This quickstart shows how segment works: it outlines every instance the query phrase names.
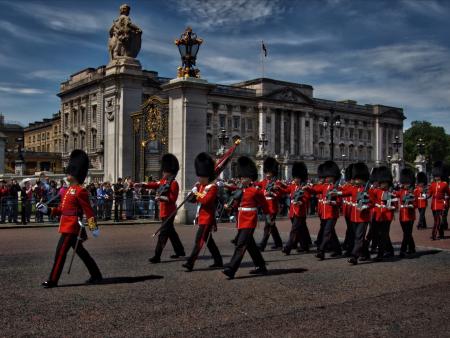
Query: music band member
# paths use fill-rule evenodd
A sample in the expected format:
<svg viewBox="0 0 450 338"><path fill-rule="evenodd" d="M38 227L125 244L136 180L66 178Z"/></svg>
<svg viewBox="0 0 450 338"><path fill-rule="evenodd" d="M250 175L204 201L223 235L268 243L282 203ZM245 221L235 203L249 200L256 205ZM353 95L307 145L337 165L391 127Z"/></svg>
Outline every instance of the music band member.
<svg viewBox="0 0 450 338"><path fill-rule="evenodd" d="M95 237L98 236L98 229L95 218L94 213L89 200L89 194L87 190L81 186L87 176L89 165L89 159L86 153L81 150L74 150L70 155L69 163L66 170L67 176L67 180L70 184L57 208L49 208L45 203L37 203L36 207L41 213L53 216L60 216L59 232L61 235L57 247L53 265L48 280L42 283L44 288L49 288L56 287L63 269L67 254L70 248L76 248L76 253L86 266L91 276L86 282L91 284L100 283L102 280L102 275L96 263L82 244L88 238L84 227L80 230L79 219L85 214L88 227L93 233ZM77 243L78 235L82 240Z"/></svg>
<svg viewBox="0 0 450 338"><path fill-rule="evenodd" d="M175 254L171 256L172 260L185 255L185 251L174 225L175 214L171 215L176 209L176 202L178 198L179 190L179 186L175 178L179 170L179 163L177 158L172 154L168 153L163 156L161 162L161 171L163 176L161 180L156 182L142 183L149 189L153 189L157 190L156 195L156 199L159 203L160 215L163 224L165 223L164 227L160 230L154 256L149 259L149 262L155 264L160 263L163 250L168 240L172 243Z"/></svg>
<svg viewBox="0 0 450 338"><path fill-rule="evenodd" d="M256 267L257 268L249 273L254 274L267 274L266 264L257 246L253 236L258 220L258 207L262 208L263 213L267 215L270 211L265 197L263 192L252 184L257 180L258 174L257 168L254 162L248 157L242 156L237 161L237 175L240 179L242 185L240 197L236 197L232 206L227 205L227 208L237 208L238 212L237 217L237 224L238 232L235 250L230 262L222 272L230 279L233 279L240 264L247 249Z"/></svg>
<svg viewBox="0 0 450 338"><path fill-rule="evenodd" d="M187 260L182 266L189 271L193 270L195 262L204 244L206 244L213 257L214 263L209 268L216 268L223 267L223 261L219 250L212 236L212 232L217 230L216 218L215 215L217 203L218 188L215 181L216 178L214 169L215 165L214 160L206 153L204 152L197 155L195 162L196 175L198 176L198 184L192 189L193 197L190 202L197 203L197 211L194 224L198 225L198 228L193 249L191 254Z"/></svg>

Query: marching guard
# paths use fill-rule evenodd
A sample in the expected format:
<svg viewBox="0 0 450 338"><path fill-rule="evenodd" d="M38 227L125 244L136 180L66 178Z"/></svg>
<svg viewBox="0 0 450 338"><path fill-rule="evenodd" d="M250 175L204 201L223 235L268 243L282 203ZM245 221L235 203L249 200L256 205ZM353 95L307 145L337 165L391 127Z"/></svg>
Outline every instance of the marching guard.
<svg viewBox="0 0 450 338"><path fill-rule="evenodd" d="M419 172L416 177L417 184L414 191L414 194L417 198L417 208L419 212L419 217L417 225L417 229L426 229L427 227L426 219L425 215L428 204L428 190L427 186L428 182L427 175L423 172Z"/></svg>
<svg viewBox="0 0 450 338"><path fill-rule="evenodd" d="M351 257L348 261L351 264L356 265L359 259L367 249L366 236L367 228L371 218L371 209L373 205L373 201L369 192L369 178L370 174L367 165L364 163L360 162L354 164L352 167L352 172L351 176L353 184L342 188L343 196L351 196L350 213L350 219L354 241L352 246Z"/></svg>
<svg viewBox="0 0 450 338"><path fill-rule="evenodd" d="M343 245L343 249L345 250L345 256L350 257L352 252L354 243L354 239L353 226L351 221L352 201L352 196L343 196L342 201L342 213L345 219L346 225L346 230L345 237ZM345 181L346 183L341 187L342 191L351 187L353 183L352 174L352 169L354 164L352 163L346 167L344 174Z"/></svg>
<svg viewBox="0 0 450 338"><path fill-rule="evenodd" d="M227 207L237 208L238 212L237 217L237 224L238 232L235 250L230 262L222 272L230 279L233 279L240 265L246 251L248 251L257 269L251 271L250 274L268 274L265 262L260 251L257 246L253 236L255 230L258 222L258 207L262 208L264 214L269 215L270 211L263 192L253 185L258 176L258 172L255 163L248 157L243 156L237 159L237 176L240 178L242 186L240 194L235 194L235 199L232 205L227 205Z"/></svg>
<svg viewBox="0 0 450 338"><path fill-rule="evenodd" d="M93 233L94 237L98 236L99 231L95 220L94 213L89 200L89 194L87 190L81 186L86 178L89 167L89 159L86 153L82 150L74 150L70 155L68 166L66 170L67 176L67 180L70 185L63 197L58 207L52 208L43 203L37 203L36 207L41 213L53 216L60 216L59 232L61 235L57 247L53 265L48 280L42 283L43 288L49 288L56 287L63 269L67 254L72 247L86 266L91 276L86 282L90 284L100 283L102 280L102 275L96 263L82 244L87 238L85 227L80 227L79 222L84 213L86 217L88 227Z"/></svg>
<svg viewBox="0 0 450 338"><path fill-rule="evenodd" d="M171 241L175 254L171 256L172 260L185 255L185 251L174 225L174 221L177 201L179 192L179 185L175 178L179 170L179 163L177 158L172 154L168 153L163 156L161 162L161 170L163 177L160 181L144 183L147 188L156 190L156 200L159 201L160 211L160 215L163 225L158 234L158 241L155 250L154 256L149 259L149 262L155 264L161 262L161 255L168 239Z"/></svg>
<svg viewBox="0 0 450 338"><path fill-rule="evenodd" d="M325 161L321 170L321 175L325 178L325 182L322 184L314 185L311 189L317 193L322 195L322 199L320 207L322 209L321 213L321 217L323 224L323 233L318 252L315 256L320 260L325 260L325 251L330 250L334 252L330 256L335 257L342 255L342 250L335 229L336 222L339 216L340 203L340 197L341 193L337 190L339 181L341 174L338 165L333 161Z"/></svg>
<svg viewBox="0 0 450 338"><path fill-rule="evenodd" d="M279 164L276 159L272 157L269 157L264 160L263 166L263 170L265 177L263 180L255 184L263 190L269 209L269 213L266 217L264 231L262 239L259 245L259 250L264 251L270 235L272 235L274 242L272 249L281 249L283 244L277 227L276 226L276 219L279 209L279 200L282 194L281 183L277 179L279 168Z"/></svg>
<svg viewBox="0 0 450 338"><path fill-rule="evenodd" d="M308 179L308 173L306 165L302 162L295 162L292 167L292 172L293 182L287 187L286 191L289 195L291 200L289 212L289 217L292 223L292 226L288 240L282 251L284 254L289 255L292 249L297 247L298 243L300 244L300 248L305 252L309 252L311 241L310 233L307 227L306 220L310 195L307 189L304 189Z"/></svg>
<svg viewBox="0 0 450 338"><path fill-rule="evenodd" d="M431 203L431 209L433 213L434 221L431 239L436 240L439 233L439 239L444 239L444 228L442 223L442 219L446 206L446 196L450 195L450 191L448 183L444 181L445 175L445 169L442 162L436 162L432 170L433 180L429 188L428 196L432 198Z"/></svg>
<svg viewBox="0 0 450 338"><path fill-rule="evenodd" d="M399 202L399 219L403 234L403 239L401 245L399 256L402 258L406 256L406 254L411 254L415 253L415 245L412 233L415 219L415 211L417 204L418 196L414 192L415 177L414 173L411 169L405 168L400 171L400 181L401 187L398 193Z"/></svg>
<svg viewBox="0 0 450 338"><path fill-rule="evenodd" d="M195 224L199 226L196 234L194 247L191 254L187 260L182 266L189 271L193 270L195 262L205 242L215 261L209 268L218 268L223 267L223 261L219 250L212 236L212 231L217 231L217 227L215 215L217 203L218 188L215 181L216 177L214 168L215 164L213 159L206 152L198 154L195 160L195 168L199 181L197 185L192 190L193 197L191 202L197 203L197 212L195 220Z"/></svg>

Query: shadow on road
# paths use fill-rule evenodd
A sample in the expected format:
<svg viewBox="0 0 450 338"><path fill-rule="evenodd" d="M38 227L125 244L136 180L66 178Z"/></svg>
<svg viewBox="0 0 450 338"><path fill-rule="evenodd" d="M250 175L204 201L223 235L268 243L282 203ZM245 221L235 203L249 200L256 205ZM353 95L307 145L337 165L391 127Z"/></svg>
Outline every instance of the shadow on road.
<svg viewBox="0 0 450 338"><path fill-rule="evenodd" d="M116 284L126 284L142 282L149 280L160 279L164 278L162 277L164 276L154 275L148 275L144 276L124 277L116 277L104 278L101 283L93 284L80 283L68 284L60 285L57 287L66 287L87 286L103 285Z"/></svg>
<svg viewBox="0 0 450 338"><path fill-rule="evenodd" d="M303 273L307 271L308 271L308 269L298 268L290 268L286 269L269 269L267 275L251 275L235 277L235 279L244 279L261 277L274 276L289 274L294 274Z"/></svg>

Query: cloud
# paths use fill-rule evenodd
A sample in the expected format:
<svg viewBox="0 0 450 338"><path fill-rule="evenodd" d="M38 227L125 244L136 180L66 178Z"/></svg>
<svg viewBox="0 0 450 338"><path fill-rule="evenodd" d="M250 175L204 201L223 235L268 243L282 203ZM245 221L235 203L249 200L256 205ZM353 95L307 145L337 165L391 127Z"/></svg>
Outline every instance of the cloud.
<svg viewBox="0 0 450 338"><path fill-rule="evenodd" d="M32 79L42 79L52 81L62 81L68 76L69 72L60 70L52 69L43 69L41 70L36 70L26 74L25 73L25 77Z"/></svg>
<svg viewBox="0 0 450 338"><path fill-rule="evenodd" d="M280 0L223 0L219 1L211 0L179 0L172 2L173 7L182 14L187 14L191 21L201 28L214 30L220 27L225 27L234 28L234 26L244 23L253 23L257 24L262 23L269 19L273 19L285 12L287 3Z"/></svg>
<svg viewBox="0 0 450 338"><path fill-rule="evenodd" d="M111 25L113 19L117 14L110 11L89 9L84 8L81 10L70 8L58 7L53 4L50 6L40 3L27 2L25 6L25 3L5 2L4 4L11 7L25 15L33 18L45 26L55 31L62 32L87 33L94 33L98 31L105 30Z"/></svg>
<svg viewBox="0 0 450 338"><path fill-rule="evenodd" d="M448 13L448 7L443 6L442 2L437 1L433 0L423 0L421 1L417 0L402 0L401 3L405 8L422 15L433 16L437 16L435 15L442 16Z"/></svg>
<svg viewBox="0 0 450 338"><path fill-rule="evenodd" d="M16 95L22 95L20 94L27 95L34 95L41 94L45 93L45 91L41 89L36 88L20 87L12 86L9 84L0 84L0 92Z"/></svg>

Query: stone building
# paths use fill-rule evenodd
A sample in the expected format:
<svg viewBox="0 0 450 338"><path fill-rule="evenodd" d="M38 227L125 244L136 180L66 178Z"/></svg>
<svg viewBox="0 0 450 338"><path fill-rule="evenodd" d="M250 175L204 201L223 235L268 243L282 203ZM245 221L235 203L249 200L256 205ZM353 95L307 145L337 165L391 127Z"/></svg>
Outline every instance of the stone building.
<svg viewBox="0 0 450 338"><path fill-rule="evenodd" d="M61 118L60 112L53 114L52 118L46 118L41 121L30 123L24 130L24 149L28 151L38 152L61 153L62 143Z"/></svg>

